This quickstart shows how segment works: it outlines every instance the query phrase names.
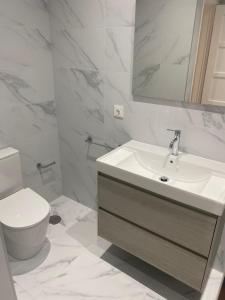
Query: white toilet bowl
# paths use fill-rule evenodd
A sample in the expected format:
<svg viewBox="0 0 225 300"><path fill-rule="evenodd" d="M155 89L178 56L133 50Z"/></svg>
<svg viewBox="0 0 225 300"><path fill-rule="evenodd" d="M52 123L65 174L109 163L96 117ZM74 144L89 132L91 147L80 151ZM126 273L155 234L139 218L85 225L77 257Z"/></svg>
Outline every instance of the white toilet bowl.
<svg viewBox="0 0 225 300"><path fill-rule="evenodd" d="M0 201L0 221L3 225L3 229L8 253L15 258L24 260L30 258L39 252L45 239L50 215L50 205L45 199L29 188L22 189Z"/></svg>

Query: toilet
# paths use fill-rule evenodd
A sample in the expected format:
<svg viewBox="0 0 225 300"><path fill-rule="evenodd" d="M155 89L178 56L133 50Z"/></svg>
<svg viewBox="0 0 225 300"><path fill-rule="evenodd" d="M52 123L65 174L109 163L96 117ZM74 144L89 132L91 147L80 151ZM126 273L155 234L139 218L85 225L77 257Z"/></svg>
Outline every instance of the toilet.
<svg viewBox="0 0 225 300"><path fill-rule="evenodd" d="M29 188L23 188L22 172L19 151L13 148L6 148L4 149L0 149L0 221L2 225L7 249L8 252L12 257L23 260L30 258L37 254L40 250L46 237L50 214L50 205L45 199L31 189Z"/></svg>

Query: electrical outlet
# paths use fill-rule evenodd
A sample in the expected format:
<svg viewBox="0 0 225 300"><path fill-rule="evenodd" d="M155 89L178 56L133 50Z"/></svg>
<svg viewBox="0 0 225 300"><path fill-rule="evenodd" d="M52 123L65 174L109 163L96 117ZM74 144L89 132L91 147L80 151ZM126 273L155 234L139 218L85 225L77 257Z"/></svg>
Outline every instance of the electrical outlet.
<svg viewBox="0 0 225 300"><path fill-rule="evenodd" d="M122 105L114 105L114 109L113 114L114 118L121 119L125 118L124 117L124 106Z"/></svg>

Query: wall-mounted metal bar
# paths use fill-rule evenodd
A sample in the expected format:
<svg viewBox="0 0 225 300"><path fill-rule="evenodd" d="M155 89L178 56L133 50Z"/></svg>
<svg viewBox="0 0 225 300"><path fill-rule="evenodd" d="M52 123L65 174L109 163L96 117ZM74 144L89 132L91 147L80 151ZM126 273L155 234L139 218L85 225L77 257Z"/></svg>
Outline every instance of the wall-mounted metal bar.
<svg viewBox="0 0 225 300"><path fill-rule="evenodd" d="M48 168L54 165L56 165L56 162L54 161L52 162L51 162L48 164L44 165L41 163L37 163L37 165L36 166L39 171L43 170L44 169Z"/></svg>
<svg viewBox="0 0 225 300"><path fill-rule="evenodd" d="M113 147L107 144L104 144L93 141L93 138L90 136L88 136L85 141L86 143L99 146L102 147L107 148L112 150L116 148L117 147Z"/></svg>

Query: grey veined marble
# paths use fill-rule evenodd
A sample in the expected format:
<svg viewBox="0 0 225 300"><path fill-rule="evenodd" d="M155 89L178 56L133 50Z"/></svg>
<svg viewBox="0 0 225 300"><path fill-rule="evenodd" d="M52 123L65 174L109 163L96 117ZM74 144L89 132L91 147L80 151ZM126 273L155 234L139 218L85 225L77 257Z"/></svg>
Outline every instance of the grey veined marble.
<svg viewBox="0 0 225 300"><path fill-rule="evenodd" d="M133 91L135 96L139 96L148 97L156 99L162 99L180 101L184 101L188 71L194 25L197 0L136 0L136 7L135 39L134 48L134 63L133 86Z"/></svg>
<svg viewBox="0 0 225 300"><path fill-rule="evenodd" d="M61 194L61 175L59 161L54 88L52 59L49 15L47 2L43 0L20 0L16 1L10 0L6 1L0 0L0 17L1 21L0 32L1 39L0 62L0 142L1 146L12 146L18 149L21 153L24 184L31 187L49 200L51 200ZM36 168L36 165L38 161L45 163L53 160L57 161L57 166L48 171L47 178L42 178Z"/></svg>
<svg viewBox="0 0 225 300"><path fill-rule="evenodd" d="M59 130L59 137L63 178L64 194L93 208L96 207L96 172L94 159L105 153L109 149L103 149L96 146L89 147L84 141L90 135L99 142L114 146L124 143L132 139L168 147L171 136L166 132L166 128L177 128L182 130L181 143L181 148L188 152L214 159L224 161L225 145L224 141L225 131L224 115L219 113L210 113L178 107L164 106L134 101L132 93L132 53L134 46L134 33L136 0L49 0L51 25L53 61L54 63L56 111ZM138 51L139 59L144 58L145 49L150 49L155 59L153 66L148 66L142 70L144 75L140 82L147 86L149 81L155 80L155 75L160 74L160 65L163 59L165 67L175 72L184 85L183 71L187 69L190 44L190 39L185 41L182 35L167 34L166 28L168 20L164 16L168 13L177 12L170 25L171 29L184 26L183 20L188 17L187 13L193 12L196 0L145 0L156 4L150 14L146 9L145 22L138 25L139 30L144 32L144 28L150 28L149 33L135 46ZM124 106L125 115L123 121L113 118L113 104L119 104ZM179 101L183 100L184 92L179 90ZM45 104L55 98L46 98ZM39 110L39 117L42 112L40 107L34 107ZM157 39L162 32L164 39ZM164 43L168 44L167 51L163 47ZM170 76L170 80L176 80L176 76ZM161 18L158 25L157 20L158 15ZM53 120L49 114L47 120ZM54 105L49 110L54 112ZM164 93L164 89L160 89L160 93ZM176 89L172 89L172 93L176 93ZM36 98L35 103L41 103ZM166 96L173 97L167 92ZM192 19L188 19L189 26ZM3 131L2 136L7 137Z"/></svg>
<svg viewBox="0 0 225 300"><path fill-rule="evenodd" d="M52 203L53 210L60 214L63 220L62 225L49 226L48 237L41 252L35 257L27 261L21 261L11 260L10 265L13 273L18 300L69 300L88 300L112 300L112 299L123 300L216 300L218 295L221 283L223 279L223 274L218 270L214 269L211 273L205 290L201 296L193 290L161 272L156 270L140 260L119 249L112 246L109 242L97 237L97 224L96 213L83 205L65 197L61 197ZM220 260L220 266L223 259L221 255Z"/></svg>

